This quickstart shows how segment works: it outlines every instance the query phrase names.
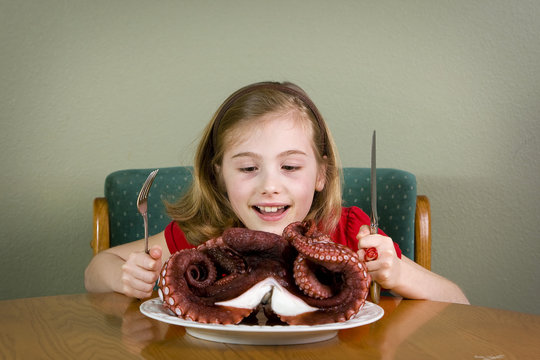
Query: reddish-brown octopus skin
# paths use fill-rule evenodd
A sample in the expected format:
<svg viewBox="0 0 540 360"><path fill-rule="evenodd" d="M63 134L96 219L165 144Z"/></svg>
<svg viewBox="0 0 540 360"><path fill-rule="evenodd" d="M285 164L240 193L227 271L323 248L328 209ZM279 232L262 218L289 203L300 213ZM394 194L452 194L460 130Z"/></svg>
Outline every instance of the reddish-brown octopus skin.
<svg viewBox="0 0 540 360"><path fill-rule="evenodd" d="M371 279L364 264L351 249L332 242L328 236L318 231L312 222L297 222L289 225L283 232L283 236L240 228L228 229L221 237L207 241L196 249L184 250L174 253L163 266L159 280L159 292L165 307L179 317L205 323L236 324L258 309L244 309L220 306L215 303L232 299L244 293L255 284L271 276L289 292L319 310L293 316L279 316L281 320L292 325L310 325L346 321L358 312L365 303ZM271 312L269 305L264 305L265 312Z"/></svg>
<svg viewBox="0 0 540 360"><path fill-rule="evenodd" d="M286 241L280 236L273 234L251 231L244 229L228 229L221 237L209 240L196 249L184 250L174 253L163 266L159 280L159 293L163 300L164 307L168 309L178 316L187 319L205 323L235 324L251 314L254 310L220 306L214 303L237 297L258 282L269 276L284 278L285 274L282 251L287 247ZM229 256L227 263L222 260L224 256ZM236 247L234 249L228 245L228 240ZM246 237L247 230L252 236Z"/></svg>
<svg viewBox="0 0 540 360"><path fill-rule="evenodd" d="M369 289L371 279L364 262L360 260L356 252L345 246L333 242L330 237L318 231L314 223L309 221L293 223L285 228L283 235L300 253L296 260L294 271L295 283L304 293L301 297L307 304L319 308L320 310L291 317L280 316L282 320L290 324L297 325L303 324L308 325L346 321L356 314L365 303ZM337 288L321 283L312 269L318 266L334 274L340 274L341 286ZM300 281L305 278L309 284L309 288L305 288Z"/></svg>

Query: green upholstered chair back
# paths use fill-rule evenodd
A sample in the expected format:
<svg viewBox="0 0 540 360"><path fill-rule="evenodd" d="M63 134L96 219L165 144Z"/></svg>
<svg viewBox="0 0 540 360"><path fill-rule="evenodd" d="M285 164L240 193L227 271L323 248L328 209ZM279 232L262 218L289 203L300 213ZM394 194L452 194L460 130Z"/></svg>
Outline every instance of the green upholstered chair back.
<svg viewBox="0 0 540 360"><path fill-rule="evenodd" d="M416 178L412 173L401 170L379 168L377 172L378 210L380 228L399 244L404 254L409 258L414 259L414 227L416 200ZM114 172L107 176L105 183L105 195L109 208L110 236L110 247L139 239L144 237L143 219L137 211L136 202L138 193L147 176L153 169L128 169ZM149 194L148 212L149 222L149 235L161 232L171 220L165 212L164 201L174 202L186 191L192 180L192 167L169 167L160 169ZM343 169L344 180L343 193L343 206L357 206L370 214L370 168L356 168L350 167Z"/></svg>
<svg viewBox="0 0 540 360"><path fill-rule="evenodd" d="M379 228L398 243L404 255L410 259L414 259L414 242L416 201L417 193L416 178L414 174L403 170L384 168L377 168L377 184ZM370 182L370 168L355 168L343 168L344 183L343 188L343 206L356 206L362 209L369 215L371 207Z"/></svg>

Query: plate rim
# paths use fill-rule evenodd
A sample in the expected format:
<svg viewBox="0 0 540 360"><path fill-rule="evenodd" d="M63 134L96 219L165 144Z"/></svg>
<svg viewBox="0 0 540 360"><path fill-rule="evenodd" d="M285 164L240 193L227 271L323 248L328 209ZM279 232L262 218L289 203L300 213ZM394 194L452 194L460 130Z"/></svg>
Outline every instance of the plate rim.
<svg viewBox="0 0 540 360"><path fill-rule="evenodd" d="M146 316L154 319L160 321L175 325L183 326L187 328L194 328L210 330L222 332L244 332L264 334L267 333L287 333L304 332L306 333L328 331L335 331L347 329L370 324L379 320L384 316L384 309L378 305L365 300L365 304L353 318L343 322L339 322L315 325L258 325L236 324L220 324L202 323L191 320L187 320L168 313L161 307L162 301L159 296L145 301L139 307L140 311ZM367 309L374 313L371 317L363 318L361 313Z"/></svg>

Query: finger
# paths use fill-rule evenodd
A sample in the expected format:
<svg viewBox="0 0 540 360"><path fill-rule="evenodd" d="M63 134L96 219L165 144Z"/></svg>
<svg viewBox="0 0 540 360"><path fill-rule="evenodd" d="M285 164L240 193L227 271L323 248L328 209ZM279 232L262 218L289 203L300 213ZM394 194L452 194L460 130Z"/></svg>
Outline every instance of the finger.
<svg viewBox="0 0 540 360"><path fill-rule="evenodd" d="M148 284L153 283L157 280L159 274L159 269L147 269L140 266L136 266L134 267L124 264L122 268L123 270L123 275L122 277L124 282L128 282L132 279L140 281ZM155 259L150 261L155 262Z"/></svg>
<svg viewBox="0 0 540 360"><path fill-rule="evenodd" d="M157 245L155 245L150 249L149 254L153 259L157 260L161 259L162 255L162 250L161 246Z"/></svg>
<svg viewBox="0 0 540 360"><path fill-rule="evenodd" d="M365 263L365 265L369 273L377 272L377 271L381 270L381 262L377 260L373 260L375 261L370 261Z"/></svg>
<svg viewBox="0 0 540 360"><path fill-rule="evenodd" d="M146 284L151 284L152 287L155 282L156 282L159 276L159 269L158 269L150 271L146 270L140 271L136 271L134 275L134 278Z"/></svg>
<svg viewBox="0 0 540 360"><path fill-rule="evenodd" d="M359 244L362 239L370 234L369 226L365 225L362 225L359 229L358 234L357 232L356 238Z"/></svg>
<svg viewBox="0 0 540 360"><path fill-rule="evenodd" d="M132 294L138 298L142 298L150 296L153 290L154 282L150 283L134 278L125 278L124 281L124 287Z"/></svg>
<svg viewBox="0 0 540 360"><path fill-rule="evenodd" d="M145 269L149 271L155 271L158 263L157 261L152 259L152 260L146 262L146 266Z"/></svg>
<svg viewBox="0 0 540 360"><path fill-rule="evenodd" d="M357 236L358 239L365 236L370 235L370 227L367 225L362 225L360 228L358 233Z"/></svg>
<svg viewBox="0 0 540 360"><path fill-rule="evenodd" d="M359 249L365 249L373 247L377 247L381 245L381 236L376 234L374 235L369 235L362 237L359 241L358 245Z"/></svg>
<svg viewBox="0 0 540 360"><path fill-rule="evenodd" d="M152 295L152 291L143 291L133 288L128 285L124 285L123 288L123 293L128 296L131 297L139 299L145 299L151 296Z"/></svg>
<svg viewBox="0 0 540 360"><path fill-rule="evenodd" d="M148 271L153 271L151 272L157 271L160 269L161 265L161 249L153 249L154 254L159 253L158 257L157 258L153 256L150 254L142 253L143 259L142 258L141 263L140 267Z"/></svg>
<svg viewBox="0 0 540 360"><path fill-rule="evenodd" d="M130 254L126 262L123 267L124 267L126 271L134 271L137 269L153 270L156 261L150 255L145 253L143 250L139 252L134 252Z"/></svg>

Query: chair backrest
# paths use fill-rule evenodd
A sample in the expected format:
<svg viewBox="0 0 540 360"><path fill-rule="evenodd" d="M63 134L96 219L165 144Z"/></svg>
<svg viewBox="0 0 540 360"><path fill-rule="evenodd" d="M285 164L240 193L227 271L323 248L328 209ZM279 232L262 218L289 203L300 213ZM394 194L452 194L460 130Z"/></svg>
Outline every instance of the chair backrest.
<svg viewBox="0 0 540 360"><path fill-rule="evenodd" d="M414 231L415 211L417 190L416 185L416 177L411 173L403 170L379 168L377 172L378 210L380 228L397 242L405 255L410 258L414 259ZM153 169L128 169L114 172L107 176L105 183L105 196L109 205L110 241L110 246L114 246L139 239L144 237L143 219L137 211L136 202L138 193L147 176ZM149 234L153 235L163 230L170 221L165 211L164 201L174 202L186 191L192 180L192 167L169 167L160 169L149 193L148 215L149 219ZM357 206L369 214L370 210L370 168L343 168L344 181L343 192L343 206Z"/></svg>

